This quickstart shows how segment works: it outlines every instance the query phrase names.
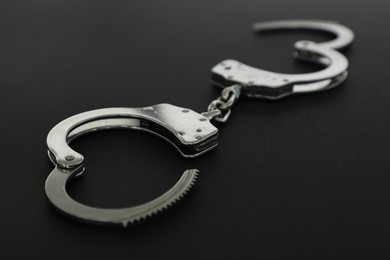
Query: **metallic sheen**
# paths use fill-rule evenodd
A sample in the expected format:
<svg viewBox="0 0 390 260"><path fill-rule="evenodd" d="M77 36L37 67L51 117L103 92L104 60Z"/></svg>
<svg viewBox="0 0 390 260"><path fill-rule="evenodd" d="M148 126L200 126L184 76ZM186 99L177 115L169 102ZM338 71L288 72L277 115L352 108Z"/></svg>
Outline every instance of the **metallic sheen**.
<svg viewBox="0 0 390 260"><path fill-rule="evenodd" d="M138 221L144 220L168 208L181 199L192 187L197 177L198 172L196 169L186 170L176 184L166 192L157 198L149 202L136 206L126 208L110 209L91 207L80 203L71 198L67 193L66 188L67 183L79 175L80 168L69 170L56 167L51 173L47 179L45 186L46 193L51 203L58 209L65 214L73 218L75 218L84 222L106 225L114 225L118 224L126 227Z"/></svg>
<svg viewBox="0 0 390 260"><path fill-rule="evenodd" d="M325 66L325 69L317 72L302 74L287 74L272 72L252 67L235 60L224 60L212 68L212 82L216 85L223 88L228 87L235 84L239 84L243 86L242 92L243 96L276 100L292 94L297 94L315 92L330 89L342 83L347 77L348 60L337 49L345 47L351 43L354 37L352 31L346 27L337 23L313 20L287 20L283 21L255 23L254 28L257 31L264 31L280 29L307 29L323 31L332 33L336 35L336 39L323 43L317 43L309 41L299 41L295 43L295 50L294 57L303 60L319 64Z"/></svg>
<svg viewBox="0 0 390 260"><path fill-rule="evenodd" d="M49 152L49 157L56 167L48 177L45 186L46 193L51 203L62 212L72 217L83 221L107 225L112 224L120 224L124 226L146 218L170 206L180 199L188 192L195 182L198 173L196 169L186 170L179 181L168 191L154 200L138 206L120 209L106 209L91 207L80 203L71 198L67 193L66 188L67 183L84 172L83 162L84 157L69 147L68 143L81 135L100 130L119 128L126 128L146 131L154 134L168 141L185 157L196 157L216 147L217 143L218 131L209 121L206 117L189 109L166 104L161 104L153 106L140 108L110 108L94 110L79 114L66 119L55 126L48 134L47 141Z"/></svg>
<svg viewBox="0 0 390 260"><path fill-rule="evenodd" d="M295 43L295 58L319 64L325 67L322 71L303 74L286 74L267 71L252 67L235 60L228 59L221 62L212 68L212 80L215 85L223 88L221 95L210 103L206 112L199 114L189 109L167 104L161 104L140 108L109 108L94 110L72 116L57 124L49 133L47 138L48 154L55 167L48 177L45 186L45 190L50 202L59 210L69 216L85 222L107 225L119 224L125 227L136 222L149 217L169 207L182 198L192 187L197 177L198 170L194 169L186 170L176 184L166 192L152 201L132 207L115 209L96 208L79 203L70 197L66 190L66 185L74 178L83 174L85 169L83 165L84 157L69 146L70 142L82 135L101 130L119 128L142 130L158 136L169 142L185 157L196 157L216 147L218 143L218 129L211 124L211 120L222 123L227 121L231 113L232 106L237 102L241 95L251 97L275 100L294 94L307 93L326 90L339 85L347 78L348 60L338 50L346 47L354 40L354 34L349 28L333 22L312 20L286 20L257 23L253 25L256 32L284 29L304 29L324 31L334 34L336 38L328 42L318 43L307 41L299 41Z"/></svg>
<svg viewBox="0 0 390 260"><path fill-rule="evenodd" d="M189 109L179 107L168 104L161 104L142 108L108 108L89 111L68 118L56 125L49 133L47 139L48 149L55 159L55 163L63 168L75 168L83 162L83 156L69 147L68 143L76 137L87 133L105 129L120 128L128 128L146 131L161 137L175 146L184 157L196 157L216 147L217 143L218 130L207 120L203 121L205 117ZM72 160L66 159L72 156Z"/></svg>

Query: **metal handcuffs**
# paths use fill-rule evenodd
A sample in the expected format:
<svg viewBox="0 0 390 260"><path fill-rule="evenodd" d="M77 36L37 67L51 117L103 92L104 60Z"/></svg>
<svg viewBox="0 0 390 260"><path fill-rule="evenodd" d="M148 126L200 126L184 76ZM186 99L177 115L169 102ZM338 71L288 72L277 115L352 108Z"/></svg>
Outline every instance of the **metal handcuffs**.
<svg viewBox="0 0 390 260"><path fill-rule="evenodd" d="M322 43L317 43L309 41L300 41L295 43L295 57L305 61L313 62L325 66L323 70L316 72L304 74L285 74L266 71L249 66L235 60L224 60L212 68L212 81L214 85L223 88L221 96L211 102L206 112L200 114L187 108L183 108L168 104L161 104L140 108L112 108L98 109L75 115L60 122L48 134L47 141L49 157L55 167L48 177L45 186L47 197L54 206L65 214L82 221L106 225L117 224L125 226L146 218L172 205L187 193L195 182L198 173L197 169L190 169L185 171L180 179L171 189L152 201L133 207L114 209L98 208L85 205L76 201L69 196L66 190L67 183L84 172L83 156L69 147L69 143L82 135L101 130L117 128L135 129L145 131L156 135L171 143L185 158L197 157L216 147L218 143L218 130L210 121L224 122L230 117L230 109L237 99L242 95L249 97L275 100L294 94L308 93L327 90L339 85L346 79L348 62L344 55L337 51L347 46L352 42L354 37L353 32L348 28L335 22L308 20L283 20L281 21L262 22L254 24L254 31L262 31L280 29L308 29L324 31L335 35L336 39Z"/></svg>

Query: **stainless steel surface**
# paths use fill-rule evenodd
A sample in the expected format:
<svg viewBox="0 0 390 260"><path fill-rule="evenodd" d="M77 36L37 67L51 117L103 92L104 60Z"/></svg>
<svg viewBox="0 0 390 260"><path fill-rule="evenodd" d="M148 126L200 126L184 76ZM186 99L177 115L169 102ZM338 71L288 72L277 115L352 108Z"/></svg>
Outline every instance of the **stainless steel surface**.
<svg viewBox="0 0 390 260"><path fill-rule="evenodd" d="M83 156L69 147L68 143L81 135L101 130L116 128L126 128L146 131L154 134L166 140L177 148L184 157L196 157L216 147L217 145L218 130L209 122L208 118L189 109L166 104L161 104L143 108L109 108L90 111L73 116L57 124L48 134L47 141L49 157L56 167L48 177L45 186L46 194L53 205L61 211L72 217L83 221L104 224L120 224L124 226L152 215L168 207L180 199L183 195L187 193L195 181L198 172L196 169L186 170L179 181L168 191L159 197L147 203L133 207L118 209L105 209L92 207L79 203L71 198L67 193L66 188L67 183L84 172L83 161Z"/></svg>
<svg viewBox="0 0 390 260"><path fill-rule="evenodd" d="M299 94L326 90L339 85L346 79L347 75L348 62L344 55L336 50L345 47L352 42L354 37L352 31L345 26L332 22L304 20L287 20L283 21L255 23L254 27L256 31L261 31L281 29L310 29L323 31L332 33L336 35L336 39L325 43L317 43L309 41L300 41L294 44L296 51L293 56L302 60L319 64L326 66L323 70L316 72L304 74L287 74L272 72L255 68L247 65L235 60L224 60L212 68L212 80L215 85L224 88L236 84L243 85L242 94L249 97L262 98L275 100L293 94Z"/></svg>
<svg viewBox="0 0 390 260"><path fill-rule="evenodd" d="M232 86L224 88L221 93L221 96L211 102L208 107L207 112L203 113L202 114L207 117L211 120L212 119L216 120L217 122L224 123L227 121L230 116L231 112L231 108L239 98L241 93L242 86L237 84Z"/></svg>
<svg viewBox="0 0 390 260"><path fill-rule="evenodd" d="M74 169L64 169L57 167L53 170L47 179L45 186L46 193L51 203L58 209L65 214L73 218L86 222L105 225L122 225L125 227L134 223L145 219L166 209L174 204L182 198L192 187L197 177L198 172L196 169L186 170L176 184L166 192L157 198L146 203L133 207L113 209L108 209L92 207L82 204L74 200L67 194L66 187L67 183L77 176L82 167Z"/></svg>
<svg viewBox="0 0 390 260"><path fill-rule="evenodd" d="M57 124L49 133L47 139L48 150L53 154L56 164L63 168L75 168L83 162L83 156L69 147L68 143L76 137L80 135L94 131L113 128L128 128L146 131L159 136L166 140L176 147L181 154L185 157L195 157L216 147L217 143L218 130L211 124L207 118L189 109L179 107L168 104L161 104L143 108L107 108L90 111L73 116ZM71 156L72 160L66 159Z"/></svg>
<svg viewBox="0 0 390 260"><path fill-rule="evenodd" d="M110 108L94 110L76 115L62 121L49 132L47 140L49 158L56 167L47 178L45 187L47 196L53 205L66 214L83 221L108 225L115 224L127 225L148 217L168 207L180 199L192 186L197 176L197 170L193 169L185 171L179 181L168 191L152 201L133 207L117 209L106 209L91 207L80 203L72 199L66 192L67 183L84 172L83 161L83 156L69 147L70 142L81 135L104 129L123 128L142 130L156 135L168 141L185 157L196 157L212 149L217 146L218 131L209 121L213 120L223 123L227 121L231 113L231 108L237 101L241 94L250 97L270 99L279 99L289 95L327 90L341 84L347 77L348 60L336 50L345 47L353 41L353 33L346 27L332 22L301 20L282 21L258 23L254 25L255 31L262 31L280 29L309 29L325 31L335 34L338 38L324 43L317 43L309 41L300 41L296 43L294 56L299 59L320 64L326 67L321 71L304 74L285 74L272 72L259 69L243 64L235 60L225 60L216 65L212 70L212 79L215 84L223 88L221 96L211 102L206 112L199 114L189 109L166 104L162 104L141 108Z"/></svg>
<svg viewBox="0 0 390 260"><path fill-rule="evenodd" d="M258 32L263 31L273 30L296 29L302 29L317 30L327 32L332 34L336 36L336 38L328 42L318 43L323 47L331 48L337 50L344 48L351 44L354 39L354 33L349 28L334 21L318 20L278 20L274 21L259 22L254 24L253 27L254 31Z"/></svg>

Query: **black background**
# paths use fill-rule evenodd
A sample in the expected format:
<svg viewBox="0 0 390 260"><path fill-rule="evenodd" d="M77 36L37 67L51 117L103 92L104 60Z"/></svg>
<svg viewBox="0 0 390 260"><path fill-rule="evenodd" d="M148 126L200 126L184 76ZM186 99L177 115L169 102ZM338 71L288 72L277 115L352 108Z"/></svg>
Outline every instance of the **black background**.
<svg viewBox="0 0 390 260"><path fill-rule="evenodd" d="M0 251L3 259L32 257L63 259L99 258L164 259L388 259L390 238L389 112L390 80L388 69L390 16L388 1L312 1L308 0L286 1L267 0L259 1L162 1L30 0L22 1L0 0L0 17L1 154L0 195ZM345 53L350 62L349 77L341 87L325 93L294 97L275 102L242 98L233 109L229 123L220 127L220 143L217 149L197 159L183 160L174 148L158 138L135 131L117 130L93 134L75 142L73 148L85 155L87 171L84 178L69 185L69 193L79 201L95 206L116 207L135 205L153 199L173 185L185 169L197 167L201 173L195 189L183 202L164 215L131 229L99 227L75 222L54 211L44 194L44 182L53 167L47 158L45 138L50 129L58 122L72 115L92 109L123 106L140 107L165 102L203 112L211 100L218 96L220 90L210 85L210 69L222 59L233 58L263 69L288 73L303 73L319 70L316 66L295 61L291 56L294 41L305 39L319 41L330 39L327 35L302 31L285 32L256 35L250 30L253 22L289 18L306 18L336 20L350 27L356 33L356 41Z"/></svg>

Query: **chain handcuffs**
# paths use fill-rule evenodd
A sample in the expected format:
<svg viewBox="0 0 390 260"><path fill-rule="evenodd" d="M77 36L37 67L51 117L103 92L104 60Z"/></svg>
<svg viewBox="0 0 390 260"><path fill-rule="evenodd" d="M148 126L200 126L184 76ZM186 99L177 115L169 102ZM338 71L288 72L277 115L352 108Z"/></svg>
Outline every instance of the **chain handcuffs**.
<svg viewBox="0 0 390 260"><path fill-rule="evenodd" d="M206 112L198 113L192 110L175 106L170 104L161 104L140 108L108 108L93 110L75 115L64 120L51 129L47 137L48 155L55 167L46 180L45 188L48 199L55 207L67 215L82 221L98 224L110 225L119 224L125 227L155 214L172 205L186 194L193 185L197 177L198 170L194 169L186 170L176 184L162 195L149 202L133 207L113 209L91 207L78 202L69 196L66 190L67 183L84 172L83 156L69 147L69 143L82 135L101 130L117 128L134 129L145 131L157 135L170 143L185 157L189 158L199 156L215 148L218 143L218 130L210 121L225 123L231 114L231 108L241 95L252 98L276 100L291 95L323 91L336 87L346 80L347 74L348 60L338 50L348 46L354 40L354 33L348 28L335 22L311 20L282 20L278 21L262 22L254 24L254 30L258 32L271 30L286 29L305 29L322 31L334 34L336 38L328 42L318 43L310 41L299 41L295 43L294 57L302 60L319 64L325 67L322 71L304 74L285 74L266 71L252 67L235 60L224 60L212 68L212 80L213 84L223 89L220 97L211 102Z"/></svg>

